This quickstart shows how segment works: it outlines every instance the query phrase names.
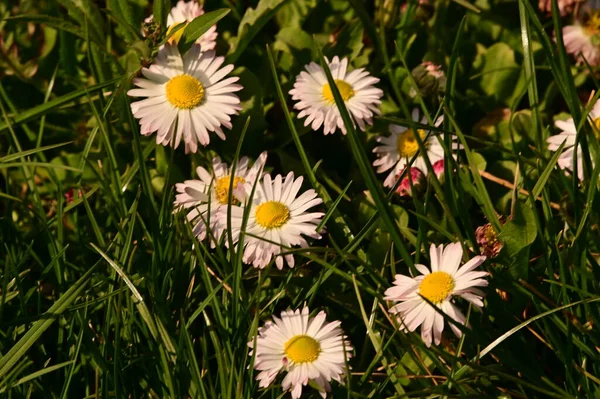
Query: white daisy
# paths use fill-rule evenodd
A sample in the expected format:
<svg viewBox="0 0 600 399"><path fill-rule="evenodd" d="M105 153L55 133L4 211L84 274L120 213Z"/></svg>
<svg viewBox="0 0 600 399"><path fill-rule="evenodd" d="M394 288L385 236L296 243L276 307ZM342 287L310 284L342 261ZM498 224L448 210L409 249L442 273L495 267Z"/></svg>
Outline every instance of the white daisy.
<svg viewBox="0 0 600 399"><path fill-rule="evenodd" d="M214 240L210 237L212 248L220 240L221 236L226 230L227 226L219 216L222 213L226 214L228 205L229 189L233 170L217 156L212 161L212 174L202 167L196 169L199 180L187 180L183 183L176 183L177 196L174 203L175 211L183 209L189 210L186 216L188 221L193 224L193 232L201 242L207 235L207 226L210 226L210 234L214 235ZM255 180L259 177L267 157L267 153L263 152L251 168L247 157L240 158L235 171L233 186L232 199L233 204L243 203L246 197L250 192Z"/></svg>
<svg viewBox="0 0 600 399"><path fill-rule="evenodd" d="M250 351L250 357L255 353L255 359L254 368L261 371L257 376L261 388L269 387L280 371L287 371L281 386L286 391L290 391L293 399L301 398L302 388L312 381L318 387L320 395L325 398L330 389L329 381L334 380L342 383L346 360L351 357L352 348L350 343L340 327L341 321L335 321L327 324L325 312L321 311L314 317L310 317L308 307L304 306L302 310L281 312L281 318L273 317L274 322L268 321L263 328L259 329L254 348L254 339L249 342L249 346L255 349Z"/></svg>
<svg viewBox="0 0 600 399"><path fill-rule="evenodd" d="M561 133L547 138L548 149L554 152L558 149L563 142L565 142L565 146L562 153L559 157L558 164L561 169L566 169L570 171L574 171L574 163L575 143L577 132L573 117L565 121L556 121L555 126L561 130ZM600 102L597 101L588 115L588 119L592 126L594 132L600 139ZM583 154L581 145L577 145L577 172L579 180L584 180L583 161ZM594 163L592 159L592 167Z"/></svg>
<svg viewBox="0 0 600 399"><path fill-rule="evenodd" d="M292 254L278 255L283 251L292 246L298 245L304 248L309 246L302 235L317 239L321 238L316 229L324 213L320 212L305 212L310 208L322 203L321 199L317 197L315 190L311 189L297 196L303 181L303 177L294 178L294 173L290 172L284 180L280 174L273 179L267 173L257 186L251 204L245 232L244 249L243 259L245 263L252 263L254 267L264 268L275 255L276 266L280 271L284 265L284 258L289 267L294 267L294 258ZM232 235L234 242L238 241L242 226L244 211L244 207L232 207L231 217ZM226 214L221 216L226 219Z"/></svg>
<svg viewBox="0 0 600 399"><path fill-rule="evenodd" d="M596 66L600 65L600 11L593 11L587 18L585 23L582 25L578 22L573 25L563 27L563 41L567 52L577 57L577 64L583 64L583 58L592 66Z"/></svg>
<svg viewBox="0 0 600 399"><path fill-rule="evenodd" d="M289 92L294 100L299 100L293 107L299 110L298 118L305 118L304 127L310 124L313 130L317 130L324 124L324 134L334 133L338 127L343 134L347 133L340 113L336 105L324 71L318 64L313 62L305 67L308 72L302 71L296 78L293 89ZM325 58L337 87L354 122L363 130L365 129L365 122L371 125L374 114L380 114L378 107L384 92L373 85L380 80L371 76L362 68L347 72L348 58L340 60L336 55L331 62Z"/></svg>
<svg viewBox="0 0 600 399"><path fill-rule="evenodd" d="M156 143L177 148L183 138L186 153L197 151L199 143L205 146L210 142L209 131L216 133L221 139L226 140L220 125L231 128L231 115L235 115L240 109L240 99L233 93L241 90L242 86L235 84L239 77L231 77L221 80L235 68L231 65L220 68L224 61L224 57L216 57L214 51L200 52L200 46L196 44L182 57L175 45L166 44L159 52L154 64L141 70L145 78L136 78L132 81L138 88L128 90L128 96L148 98L130 104L133 114L140 122L142 135L149 135L157 131Z"/></svg>
<svg viewBox="0 0 600 399"><path fill-rule="evenodd" d="M444 318L438 311L442 312L460 324L465 324L465 316L452 302L453 296L460 296L478 308L483 308L482 298L485 294L476 287L484 287L488 285L487 280L483 279L489 273L473 270L485 261L486 256L476 256L464 265L459 267L463 253L460 243L448 244L444 250L443 245L436 247L432 244L430 248L431 272L425 265L419 264L414 265L421 274L414 278L398 274L395 277L394 286L385 291L385 299L399 303L390 308L390 313L396 314L405 331L413 331L421 325L421 336L428 348L433 340L436 346L440 343L444 326ZM462 332L454 325L450 324L452 330L459 338ZM436 306L437 310L427 302L424 298Z"/></svg>
<svg viewBox="0 0 600 399"><path fill-rule="evenodd" d="M193 0L188 2L180 0L167 16L167 25L168 29L166 34L168 35L175 26L185 22L186 24L192 21L197 17L205 13L203 5ZM202 51L213 50L216 45L216 40L218 35L216 25L213 25L201 36L196 40L196 43L200 44ZM182 27L169 38L169 43L173 44L177 44L181 38L185 27ZM144 20L147 24L152 21L154 17L152 15Z"/></svg>
<svg viewBox="0 0 600 399"><path fill-rule="evenodd" d="M397 177L404 169L413 156L420 150L416 139L414 129L392 124L389 127L391 136L379 136L377 140L381 145L374 148L372 151L378 155L378 159L374 161L373 165L377 168L377 173L382 173L392 169L388 176L384 182L384 187L391 187L395 184ZM440 143L443 141L443 134L436 135L432 133L427 139L428 132L422 129L418 129L417 131L427 151L427 155L432 165L439 161L444 159L444 150ZM419 155L411 166L420 170L426 175L428 170L422 154ZM414 109L412 116L413 120L422 124L426 123L425 117L419 121L418 114L418 110ZM440 125L443 121L443 117L439 117L435 122L436 127ZM458 149L460 146L453 144L454 149Z"/></svg>

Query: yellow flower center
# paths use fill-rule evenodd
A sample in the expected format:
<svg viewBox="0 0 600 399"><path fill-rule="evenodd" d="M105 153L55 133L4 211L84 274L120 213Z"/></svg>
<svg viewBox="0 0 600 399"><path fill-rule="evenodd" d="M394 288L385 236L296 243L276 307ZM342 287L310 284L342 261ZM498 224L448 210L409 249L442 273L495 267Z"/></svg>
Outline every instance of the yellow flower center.
<svg viewBox="0 0 600 399"><path fill-rule="evenodd" d="M200 104L204 98L205 90L201 82L193 76L186 74L181 74L169 80L166 85L166 96L168 101L177 108L184 109L190 109L194 108Z"/></svg>
<svg viewBox="0 0 600 399"><path fill-rule="evenodd" d="M434 304L438 304L444 301L452 292L455 286L452 276L445 272L438 271L430 274L425 277L419 286L419 293L424 297Z"/></svg>
<svg viewBox="0 0 600 399"><path fill-rule="evenodd" d="M188 24L186 23L185 25L176 32L169 38L168 42L172 44L178 44L178 43L182 36L184 31L186 28ZM166 36L167 35L168 36L174 28L180 24L182 22L177 22L172 25L168 28Z"/></svg>
<svg viewBox="0 0 600 399"><path fill-rule="evenodd" d="M290 219L290 212L288 207L283 203L276 201L269 201L259 205L256 209L255 217L258 224L268 229L278 228L284 225Z"/></svg>
<svg viewBox="0 0 600 399"><path fill-rule="evenodd" d="M318 341L311 337L306 335L298 335L293 337L285 344L284 348L287 358L298 364L312 362L317 359L321 351L320 345Z"/></svg>
<svg viewBox="0 0 600 399"><path fill-rule="evenodd" d="M589 36L593 36L599 34L600 34L600 13L599 11L595 11L594 13L590 15L584 26L584 30L587 35Z"/></svg>
<svg viewBox="0 0 600 399"><path fill-rule="evenodd" d="M343 100L346 101L353 97L355 93L351 85L344 81L336 79L335 82L337 88ZM323 97L326 100L330 103L335 103L332 91L330 86L327 82L323 87L322 91Z"/></svg>
<svg viewBox="0 0 600 399"><path fill-rule="evenodd" d="M216 180L215 186L214 188L216 196L218 200L221 204L227 204L228 202L230 182L231 180L230 176L225 176L227 177L222 177ZM234 189L238 184L245 184L245 178L235 176L233 184ZM232 201L233 205L239 205L239 201L234 197L232 197Z"/></svg>
<svg viewBox="0 0 600 399"><path fill-rule="evenodd" d="M411 158L418 152L419 148L418 143L415 137L414 129L408 129L401 133L400 133L397 139L397 147L399 155L403 158ZM425 147L428 144L424 141L427 135L425 131L419 128L417 131L423 143Z"/></svg>

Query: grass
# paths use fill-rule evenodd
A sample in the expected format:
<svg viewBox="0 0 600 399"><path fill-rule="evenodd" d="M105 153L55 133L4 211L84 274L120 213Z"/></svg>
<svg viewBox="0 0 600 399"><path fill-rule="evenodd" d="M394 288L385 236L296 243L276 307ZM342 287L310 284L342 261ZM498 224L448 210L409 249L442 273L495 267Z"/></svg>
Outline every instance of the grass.
<svg viewBox="0 0 600 399"><path fill-rule="evenodd" d="M4 69L0 86L0 397L286 398L278 384L260 390L247 344L271 315L307 304L312 311L325 310L330 321L339 319L354 348L345 385L333 384L333 398L442 398L592 398L600 396L600 296L598 185L600 155L593 128L583 121L590 110L589 93L598 91L594 67L578 66L552 33L571 20L545 17L529 2L440 1L432 8L419 7L413 0L395 21L380 17L388 2L272 0L245 2L219 1L206 3L210 21L184 27L183 49L218 19L218 53L235 62L243 108L224 142L212 135L210 145L194 154L156 145L153 136L143 137L129 109L131 80L152 59L163 36L147 41L139 34L143 19L152 12L163 25L172 4L168 1L125 0L68 2L14 0L0 6L0 63ZM244 264L237 247L197 242L183 214L173 211L174 184L195 177L196 166L208 167L216 154L231 164L244 155L254 158L268 150L266 171L274 174L292 171L305 177L304 189L314 188L322 200L324 239L310 241L310 248L292 248L297 267L280 271L272 264L261 270ZM500 255L482 265L490 274L483 314L461 303L471 326L459 340L446 328L441 346L425 347L418 333L403 333L382 296L396 273L414 274L416 262L429 265L429 245L461 241L467 260L478 253L474 229L490 221L505 246ZM382 80L376 85L384 90L382 114L366 132L355 129L336 87L332 90L349 134L324 136L307 128L296 116L288 91L304 65L336 55L350 57L354 67L364 67ZM422 129L409 116L414 107L427 116L430 135L444 134L447 159L443 179L431 172L424 193L407 198L383 189L381 176L373 170L375 136L386 134L389 122ZM552 118L571 113L579 127L586 179L583 184L555 166L559 156L546 150L545 139L555 132ZM444 96L409 96L418 84L409 71L426 59L442 65L448 79ZM489 122L487 131L478 123L498 108L511 110L509 118ZM439 128L430 125L441 113L445 119ZM463 145L462 151L452 150L451 139ZM316 390L304 389L307 397L319 397Z"/></svg>

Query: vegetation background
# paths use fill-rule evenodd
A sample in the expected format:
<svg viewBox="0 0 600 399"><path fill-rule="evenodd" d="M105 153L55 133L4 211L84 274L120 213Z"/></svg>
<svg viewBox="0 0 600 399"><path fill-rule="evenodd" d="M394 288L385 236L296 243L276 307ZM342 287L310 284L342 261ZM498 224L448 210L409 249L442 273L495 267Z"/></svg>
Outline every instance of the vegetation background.
<svg viewBox="0 0 600 399"><path fill-rule="evenodd" d="M334 385L333 398L433 397L600 398L600 293L598 166L583 185L555 167L558 158L546 150L545 139L553 132L553 118L572 114L577 124L586 116L588 100L598 87L596 71L585 65L576 67L553 34L566 21L539 13L536 1L446 0L420 6L417 1L303 0L207 0L205 10L231 10L218 24L218 53L226 55L242 85L242 109L224 143L213 136L209 146L192 155L156 145L152 137L142 137L129 109L131 80L152 58L156 43L141 36L142 21L151 14L166 15L173 5L169 0L2 0L0 8L0 396L10 398L169 398L281 398L281 388L258 389L246 344L270 315L304 304L327 311L329 320L339 319L355 350L345 386ZM243 264L237 253L196 242L182 214L173 213L173 184L193 177L196 165L208 166L215 154L230 162L239 154L254 157L268 150L268 169L275 173L296 172L323 197L327 234L309 250L296 250L296 268L258 270ZM500 231L503 252L483 265L491 274L484 313L469 312L470 328L460 341L447 332L440 347L425 348L418 334L403 334L387 312L382 294L397 273L409 274L415 262L428 263L428 245L460 241L470 256L478 253L475 229L489 221ZM353 68L364 67L381 80L378 86L385 91L381 116L370 129L326 136L306 128L294 116L288 92L296 75L311 61L319 61L321 48L324 55L349 57ZM415 106L428 115L445 114L442 130L466 146L440 183L432 179L415 199L382 192L372 172L374 137L386 133L389 122L412 126L409 113ZM411 70L425 60L441 64L449 82L444 97L411 97ZM584 155L600 166L594 132L585 125Z"/></svg>

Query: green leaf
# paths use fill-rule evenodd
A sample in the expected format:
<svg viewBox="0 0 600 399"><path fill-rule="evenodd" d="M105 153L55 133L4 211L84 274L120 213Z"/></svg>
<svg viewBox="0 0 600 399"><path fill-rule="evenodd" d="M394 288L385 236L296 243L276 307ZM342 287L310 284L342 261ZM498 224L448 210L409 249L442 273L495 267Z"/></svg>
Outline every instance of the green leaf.
<svg viewBox="0 0 600 399"><path fill-rule="evenodd" d="M167 21L167 16L169 12L169 8L170 0L155 0L153 6L153 16L155 21L159 24L162 29L166 31Z"/></svg>
<svg viewBox="0 0 600 399"><path fill-rule="evenodd" d="M92 0L56 0L68 10L68 14L78 23L84 32L89 32L89 37L95 39L101 47L105 47L106 43L106 40L103 23L104 19L97 6Z"/></svg>
<svg viewBox="0 0 600 399"><path fill-rule="evenodd" d="M109 3L109 10L107 10L107 14L111 16L117 23L119 29L115 30L118 34L122 35L127 43L133 43L137 40L143 39L142 38L141 32L133 26L137 26L133 20L133 16L131 15L131 11L128 7L127 2L123 0L111 0ZM128 12L123 11L125 6Z"/></svg>
<svg viewBox="0 0 600 399"><path fill-rule="evenodd" d="M231 9L220 9L218 10L212 11L199 16L189 23L187 25L184 30L181 38L178 43L178 47L181 54L185 54L197 40L215 24L229 13Z"/></svg>
<svg viewBox="0 0 600 399"><path fill-rule="evenodd" d="M135 20L133 14L132 10L127 0L109 0L109 7L114 10L118 13L118 15L122 17L124 21L126 21L128 25L132 27L138 25Z"/></svg>
<svg viewBox="0 0 600 399"><path fill-rule="evenodd" d="M504 245L505 250L508 256L512 257L516 255L524 248L532 244L535 240L537 233L536 222L534 212L529 206L517 200L514 205L514 212L513 219L504 224L501 232L498 236L501 241Z"/></svg>
<svg viewBox="0 0 600 399"><path fill-rule="evenodd" d="M312 44L313 40L310 34L298 27L284 27L277 33L276 37L278 41L281 41L288 45L288 46L297 50L312 49Z"/></svg>
<svg viewBox="0 0 600 399"><path fill-rule="evenodd" d="M255 10L251 8L247 9L239 25L238 31L238 35L230 41L231 47L227 59L227 63L235 63L255 36L274 15L281 6L286 3L286 0L260 0Z"/></svg>
<svg viewBox="0 0 600 399"><path fill-rule="evenodd" d="M518 94L523 92L522 88L525 83L522 68L516 63L514 50L510 46L505 43L496 43L487 49L481 56L482 67L481 76L479 83L481 90L491 98L496 103L503 103L510 106Z"/></svg>

